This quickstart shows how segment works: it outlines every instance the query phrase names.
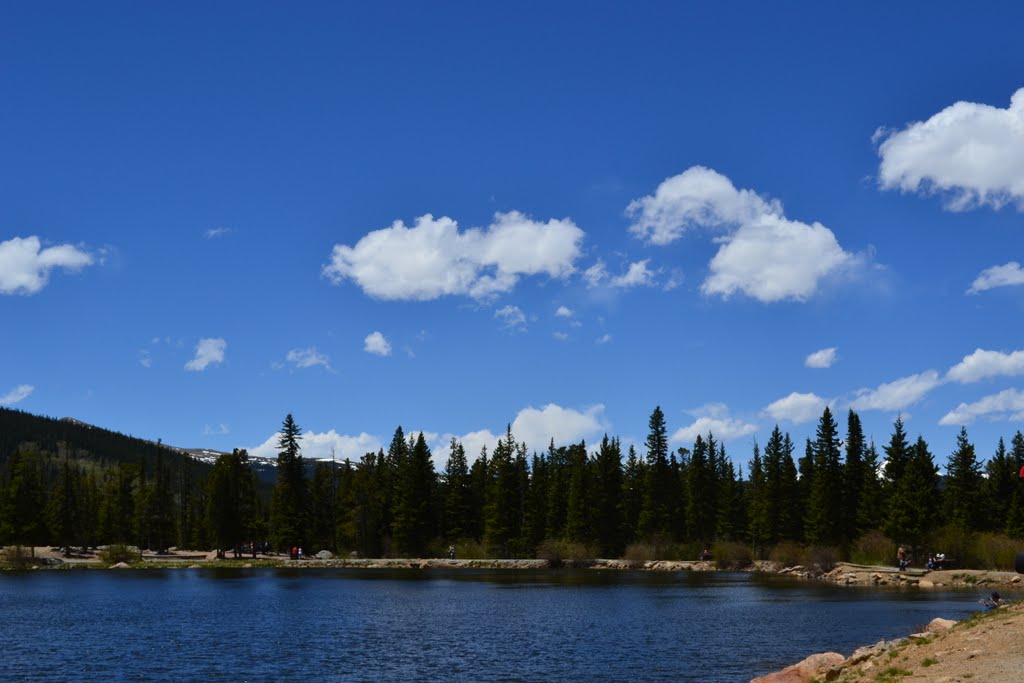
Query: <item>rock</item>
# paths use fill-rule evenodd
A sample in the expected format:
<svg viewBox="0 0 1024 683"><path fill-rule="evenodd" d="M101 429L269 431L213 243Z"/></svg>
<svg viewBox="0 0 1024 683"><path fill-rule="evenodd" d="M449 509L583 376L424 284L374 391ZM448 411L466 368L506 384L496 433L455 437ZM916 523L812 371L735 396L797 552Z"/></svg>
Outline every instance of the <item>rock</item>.
<svg viewBox="0 0 1024 683"><path fill-rule="evenodd" d="M109 567L109 569L130 569L130 567L127 563L123 562L119 562Z"/></svg>
<svg viewBox="0 0 1024 683"><path fill-rule="evenodd" d="M749 683L808 683L813 679L818 678L827 673L826 680L833 680L838 674L838 668L833 674L832 667L838 667L844 663L846 658L835 652L813 654L800 662L777 672L753 679Z"/></svg>
<svg viewBox="0 0 1024 683"><path fill-rule="evenodd" d="M314 556L318 559L323 560L329 560L334 558L334 554L327 550L321 550Z"/></svg>
<svg viewBox="0 0 1024 683"><path fill-rule="evenodd" d="M47 566L58 566L64 564L64 560L54 557L50 557L46 558L42 558L42 563Z"/></svg>
<svg viewBox="0 0 1024 683"><path fill-rule="evenodd" d="M919 588L932 588L936 585L931 580L925 579L921 579L918 583Z"/></svg>
<svg viewBox="0 0 1024 683"><path fill-rule="evenodd" d="M942 618L935 618L927 625L926 630L930 633L939 633L948 630L957 623L956 621Z"/></svg>
<svg viewBox="0 0 1024 683"><path fill-rule="evenodd" d="M189 566L188 569L200 569L201 567L201 566L197 564L193 564Z"/></svg>

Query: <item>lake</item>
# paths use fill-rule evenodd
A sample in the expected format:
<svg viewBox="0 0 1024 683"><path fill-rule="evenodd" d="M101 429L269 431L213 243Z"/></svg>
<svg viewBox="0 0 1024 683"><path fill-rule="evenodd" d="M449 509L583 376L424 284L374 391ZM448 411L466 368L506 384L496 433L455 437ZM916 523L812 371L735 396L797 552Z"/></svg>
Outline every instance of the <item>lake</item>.
<svg viewBox="0 0 1024 683"><path fill-rule="evenodd" d="M906 635L937 616L959 619L978 609L981 592L850 588L771 575L732 573L659 573L579 571L205 569L40 571L0 574L0 646L7 680L58 681L438 681L697 681L708 683L744 681L795 662L814 652L836 650L849 655L857 646Z"/></svg>

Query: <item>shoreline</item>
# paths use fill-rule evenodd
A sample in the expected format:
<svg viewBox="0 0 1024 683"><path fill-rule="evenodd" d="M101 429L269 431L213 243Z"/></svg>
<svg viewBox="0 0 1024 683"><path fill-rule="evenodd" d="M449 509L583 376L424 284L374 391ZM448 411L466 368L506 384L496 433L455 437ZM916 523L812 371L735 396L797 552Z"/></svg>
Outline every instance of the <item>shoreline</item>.
<svg viewBox="0 0 1024 683"><path fill-rule="evenodd" d="M924 589L949 587L960 588L1010 587L1024 589L1024 577L1014 572L973 569L950 569L931 571L920 569L900 570L890 567L840 562L827 572L798 565L788 566L769 561L756 561L744 567L721 569L714 561L662 560L639 561L601 558L569 560L529 559L367 558L308 558L293 560L281 555L261 555L238 558L227 557L218 559L215 552L176 550L166 555L143 553L140 561L107 566L95 555L75 555L65 557L50 548L37 547L35 563L23 567L12 563L0 563L0 571L95 569L163 569L217 567L226 568L311 568L417 570L446 569L550 570L565 569L648 572L730 571L771 574L857 587L913 587Z"/></svg>

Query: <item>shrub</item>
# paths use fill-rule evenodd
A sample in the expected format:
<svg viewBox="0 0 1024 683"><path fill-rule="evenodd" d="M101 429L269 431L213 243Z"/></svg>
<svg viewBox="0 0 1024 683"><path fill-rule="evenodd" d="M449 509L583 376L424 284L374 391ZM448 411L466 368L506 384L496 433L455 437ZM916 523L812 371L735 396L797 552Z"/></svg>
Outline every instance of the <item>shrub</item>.
<svg viewBox="0 0 1024 683"><path fill-rule="evenodd" d="M31 557L30 549L22 546L15 545L5 547L3 551L4 562L14 565L23 566L34 564L36 558Z"/></svg>
<svg viewBox="0 0 1024 683"><path fill-rule="evenodd" d="M858 538L851 550L851 557L852 561L859 564L876 565L892 565L896 560L897 544L879 531L870 531Z"/></svg>
<svg viewBox="0 0 1024 683"><path fill-rule="evenodd" d="M629 545L626 549L623 558L633 563L641 563L658 559L656 547L653 544L637 542Z"/></svg>
<svg viewBox="0 0 1024 683"><path fill-rule="evenodd" d="M749 566L752 562L753 557L750 547L744 544L733 542L721 542L716 544L712 547L712 551L716 564L719 569L730 570L738 570Z"/></svg>
<svg viewBox="0 0 1024 683"><path fill-rule="evenodd" d="M978 568L993 570L1014 571L1016 555L1023 543L1004 534L987 533L979 535L974 544L974 555L976 559Z"/></svg>
<svg viewBox="0 0 1024 683"><path fill-rule="evenodd" d="M548 560L552 566L557 566L566 561L575 562L595 558L594 550L583 544L549 539L542 542L537 549L536 558Z"/></svg>
<svg viewBox="0 0 1024 683"><path fill-rule="evenodd" d="M975 551L973 534L964 527L954 524L947 524L933 533L929 539L931 551L926 550L926 554L943 552L949 558L955 560L960 567L973 567L978 566L979 562ZM925 558L921 558L922 565Z"/></svg>
<svg viewBox="0 0 1024 683"><path fill-rule="evenodd" d="M140 562L142 558L141 552L137 547L123 544L112 544L101 550L99 556L102 562L106 564L111 565L121 562L129 563Z"/></svg>
<svg viewBox="0 0 1024 683"><path fill-rule="evenodd" d="M798 565L803 562L804 551L803 547L796 543L791 541L784 541L775 545L769 554L769 558L772 562L776 562L787 567Z"/></svg>
<svg viewBox="0 0 1024 683"><path fill-rule="evenodd" d="M804 553L804 564L815 567L820 571L827 572L833 569L840 558L840 553L837 548L828 546L813 546L806 549Z"/></svg>

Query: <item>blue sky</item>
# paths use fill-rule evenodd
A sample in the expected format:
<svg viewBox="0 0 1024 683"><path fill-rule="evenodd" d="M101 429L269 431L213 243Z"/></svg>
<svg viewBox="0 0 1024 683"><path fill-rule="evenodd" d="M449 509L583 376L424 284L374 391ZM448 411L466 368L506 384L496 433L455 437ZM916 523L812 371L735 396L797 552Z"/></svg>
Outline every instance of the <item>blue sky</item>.
<svg viewBox="0 0 1024 683"><path fill-rule="evenodd" d="M531 449L609 434L641 444L653 406L663 407L674 445L690 445L696 432L714 431L740 464L777 423L800 443L828 403L842 418L852 405L880 446L898 413L943 464L963 423L983 458L1024 423L1024 61L1019 42L1024 9L1013 3L864 3L842 8L813 3L525 3L505 8L486 3L281 4L249 3L7 3L0 12L0 403L31 412L80 420L170 444L273 453L270 440L289 411L307 432L306 455L354 457L388 442L396 425L428 433L440 465L453 434L475 455L510 423Z"/></svg>

